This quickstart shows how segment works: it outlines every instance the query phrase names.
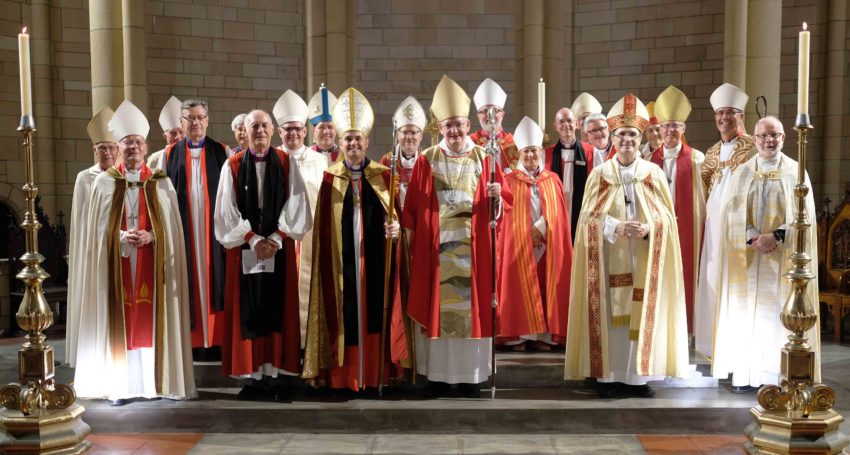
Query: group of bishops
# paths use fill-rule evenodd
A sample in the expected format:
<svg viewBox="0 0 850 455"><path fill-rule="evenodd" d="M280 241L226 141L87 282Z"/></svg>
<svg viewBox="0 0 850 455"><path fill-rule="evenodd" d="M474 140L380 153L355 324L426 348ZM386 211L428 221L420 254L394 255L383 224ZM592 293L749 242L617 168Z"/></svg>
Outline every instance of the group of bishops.
<svg viewBox="0 0 850 455"><path fill-rule="evenodd" d="M513 351L565 349L565 379L593 378L600 396L654 396L648 381L689 375L689 334L695 337L695 350L712 360L714 377L732 377L734 392L778 381L780 347L786 334L777 317L789 285L780 276L796 235L793 218L796 163L782 153L784 129L775 117L762 118L751 137L742 129L747 94L727 83L710 96L721 140L704 154L686 144L684 133L691 106L685 94L671 85L648 105L628 93L605 114L595 97L585 92L555 115L556 142L544 148L544 129L525 116L511 135L501 127L507 95L497 83L486 78L473 97L481 130L470 134L470 98L458 83L443 75L427 112L413 96L403 100L392 117L396 146L376 161L366 157L375 116L367 97L352 87L337 98L323 85L308 103L290 89L279 98L270 114L258 109L233 118L234 148L208 137L209 111L204 100L169 98L159 117L167 147L147 157L148 120L131 101L98 111L88 126L97 163L78 175L72 202L67 350L78 396L110 398L117 406L134 397L196 398L192 358L220 360L223 375L245 380L239 399L286 398L286 376L299 376L312 385L361 391L420 374L428 379L425 396L480 396L480 384L490 376L492 343ZM429 116L439 130L441 142L420 151ZM315 145L305 145L309 123ZM806 245L811 255L815 243L809 234ZM816 328L809 337L818 348ZM283 145L273 146L276 131Z"/></svg>

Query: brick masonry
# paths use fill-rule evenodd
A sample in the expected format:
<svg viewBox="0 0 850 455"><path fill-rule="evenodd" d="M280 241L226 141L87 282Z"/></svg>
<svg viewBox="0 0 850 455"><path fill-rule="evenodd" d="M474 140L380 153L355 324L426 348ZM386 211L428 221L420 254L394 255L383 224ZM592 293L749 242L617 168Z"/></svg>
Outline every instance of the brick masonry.
<svg viewBox="0 0 850 455"><path fill-rule="evenodd" d="M289 87L305 96L305 0L146 0L146 32L151 153L163 145L157 120L160 107L169 96L206 98L211 107L211 136L232 144L229 122L235 114L257 107L270 110L278 96ZM648 102L669 84L675 84L690 97L693 107L687 137L694 146L705 151L716 139L708 96L723 79L724 2L717 0L575 0L564 15L564 71L570 84L562 98L571 100L582 91L593 92L607 109L629 90ZM447 72L472 95L482 79L492 77L508 92L505 128L511 131L524 113L517 110L516 2L510 0L359 0L357 22L357 86L370 99L377 115L370 155L378 156L390 147L390 118L399 101L412 93L427 107L440 76ZM52 219L60 211L68 213L75 174L92 163L91 147L84 128L91 114L88 2L84 0L50 1L49 42L33 69L38 124L37 173L44 205ZM796 134L790 129L796 110L796 34L803 19L811 24L813 60L810 109L815 127L810 136L810 170L817 198L827 195L837 200L847 173L850 145L845 135L841 152L825 153L822 146L827 10L815 0L784 0L783 5L779 115L789 132L786 149L794 157ZM23 151L15 127L20 119L16 36L22 22L32 24L30 1L0 0L0 122L5 126L0 133L0 198L18 212L23 208L19 188L24 179ZM846 117L841 121L846 131L850 122ZM555 112L546 112L550 122ZM846 39L850 49L850 27Z"/></svg>

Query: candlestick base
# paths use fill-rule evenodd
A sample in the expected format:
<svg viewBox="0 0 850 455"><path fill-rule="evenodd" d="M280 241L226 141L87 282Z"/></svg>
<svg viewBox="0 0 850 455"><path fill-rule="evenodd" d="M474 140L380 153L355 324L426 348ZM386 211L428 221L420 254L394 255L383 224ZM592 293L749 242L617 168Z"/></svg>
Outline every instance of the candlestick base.
<svg viewBox="0 0 850 455"><path fill-rule="evenodd" d="M808 113L799 113L796 118L795 125L796 128L802 128L811 129L813 128L810 122L810 117Z"/></svg>
<svg viewBox="0 0 850 455"><path fill-rule="evenodd" d="M35 131L35 123L34 116L30 115L22 115L19 124L18 131L24 131L26 130Z"/></svg>
<svg viewBox="0 0 850 455"><path fill-rule="evenodd" d="M81 405L75 403L67 409L51 410L39 410L30 415L25 415L16 410L8 409L0 410L0 423L5 429L4 433L0 434L0 452L4 453L27 454L42 454L61 455L81 454L89 450L91 443L84 438L91 432L91 427L81 419L84 409Z"/></svg>

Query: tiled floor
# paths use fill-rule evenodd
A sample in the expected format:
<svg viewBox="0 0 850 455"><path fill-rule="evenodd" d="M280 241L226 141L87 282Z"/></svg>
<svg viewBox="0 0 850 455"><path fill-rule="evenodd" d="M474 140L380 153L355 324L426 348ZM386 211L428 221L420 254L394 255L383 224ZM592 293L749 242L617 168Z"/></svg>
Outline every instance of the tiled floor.
<svg viewBox="0 0 850 455"><path fill-rule="evenodd" d="M376 435L332 434L215 434L186 433L174 434L152 433L148 434L95 434L88 438L93 444L90 454L100 455L159 454L168 455L189 454L418 454L583 454L722 455L745 454L742 445L746 440L743 435L678 435L674 436L656 435L553 435L549 434L519 435L472 435L398 434Z"/></svg>

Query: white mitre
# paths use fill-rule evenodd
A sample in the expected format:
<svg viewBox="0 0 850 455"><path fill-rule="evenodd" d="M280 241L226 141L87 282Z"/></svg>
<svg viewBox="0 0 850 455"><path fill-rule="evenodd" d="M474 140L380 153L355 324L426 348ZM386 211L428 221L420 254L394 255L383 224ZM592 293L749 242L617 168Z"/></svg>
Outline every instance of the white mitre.
<svg viewBox="0 0 850 455"><path fill-rule="evenodd" d="M576 116L580 118L582 114L589 113L602 113L603 109L602 106L594 96L586 92L582 92L575 100L571 107L571 109Z"/></svg>
<svg viewBox="0 0 850 455"><path fill-rule="evenodd" d="M273 109L273 114L277 123L281 126L286 123L291 122L299 122L306 125L308 114L308 109L307 105L301 97L291 90L287 90L277 101Z"/></svg>
<svg viewBox="0 0 850 455"><path fill-rule="evenodd" d="M405 126L410 125L418 127L420 131L424 130L427 124L427 118L424 109L418 101L417 99L412 96L408 96L397 108L393 116L393 120L395 128L400 129Z"/></svg>
<svg viewBox="0 0 850 455"><path fill-rule="evenodd" d="M536 122L529 117L525 116L518 124L513 135L517 150L523 150L523 149L531 146L542 147L543 144L544 134L542 130Z"/></svg>
<svg viewBox="0 0 850 455"><path fill-rule="evenodd" d="M128 100L124 100L115 112L109 122L108 126L114 137L119 141L128 136L133 135L138 135L147 138L150 128L149 123L141 110Z"/></svg>
<svg viewBox="0 0 850 455"><path fill-rule="evenodd" d="M308 119L311 125L315 126L322 122L332 122L332 110L337 100L336 96L331 92L322 84L317 92L313 96L308 104Z"/></svg>
<svg viewBox="0 0 850 455"><path fill-rule="evenodd" d="M182 102L172 95L165 104L162 109L159 116L159 123L163 130L164 133L174 128L182 127L180 120Z"/></svg>
<svg viewBox="0 0 850 455"><path fill-rule="evenodd" d="M725 107L731 107L742 111L745 109L748 99L748 95L742 90L734 85L728 83L724 83L714 91L710 97L710 103L714 111L718 110Z"/></svg>
<svg viewBox="0 0 850 455"><path fill-rule="evenodd" d="M477 112L488 106L495 106L503 110L506 102L507 94L496 82L489 78L487 78L480 84L475 93L473 99Z"/></svg>

